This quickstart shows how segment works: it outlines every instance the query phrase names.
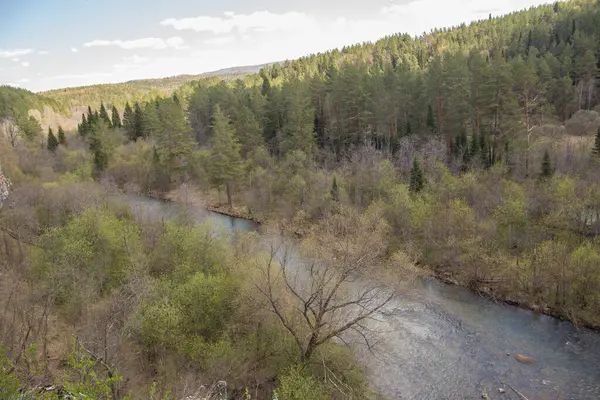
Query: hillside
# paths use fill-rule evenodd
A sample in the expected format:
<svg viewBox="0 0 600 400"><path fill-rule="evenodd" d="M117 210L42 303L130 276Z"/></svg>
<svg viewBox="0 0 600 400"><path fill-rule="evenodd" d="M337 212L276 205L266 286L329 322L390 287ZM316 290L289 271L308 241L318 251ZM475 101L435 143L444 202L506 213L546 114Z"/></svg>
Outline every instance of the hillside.
<svg viewBox="0 0 600 400"><path fill-rule="evenodd" d="M599 399L596 346L600 335L579 327L600 328L600 0L573 0L533 8L412 37L402 34L269 66L215 72L216 76L188 76L59 90L38 95L5 87L4 114L43 111L44 134L23 135L21 144L0 139L3 206L0 212L0 382L8 382L10 398L47 384L64 396L77 395L98 399L188 398L199 388L224 387L234 399L378 399L377 389L390 398L486 398L509 383L529 398ZM261 222L265 234L240 231L232 241L196 220L206 209ZM424 276L467 288L478 294L440 290L414 281ZM67 122L50 109L53 104L74 113ZM237 220L224 225L220 214L219 233L240 225ZM536 360L539 367L522 369L517 362ZM529 308L535 313L519 312L503 303ZM367 351L381 366L369 369ZM529 316L525 319L510 319L502 311ZM572 322L571 328L537 312ZM46 399L57 400L59 393L48 393ZM72 131L54 129L58 123Z"/></svg>
<svg viewBox="0 0 600 400"><path fill-rule="evenodd" d="M249 74L256 73L269 64L233 67L195 75L182 75L164 78L137 80L114 84L107 84L58 89L40 93L68 108L90 105L95 108L100 107L100 101L123 108L126 102L144 102L158 97L171 95L174 91L189 82L207 78L216 78L226 80L230 80L242 77Z"/></svg>

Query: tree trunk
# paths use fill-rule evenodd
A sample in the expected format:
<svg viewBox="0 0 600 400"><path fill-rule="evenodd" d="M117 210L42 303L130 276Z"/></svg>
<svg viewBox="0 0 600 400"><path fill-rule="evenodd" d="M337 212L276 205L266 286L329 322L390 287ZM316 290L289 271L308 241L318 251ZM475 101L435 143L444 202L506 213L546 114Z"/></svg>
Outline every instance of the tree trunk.
<svg viewBox="0 0 600 400"><path fill-rule="evenodd" d="M231 210L232 207L232 197L230 184L228 181L226 184L226 191L227 195L228 205Z"/></svg>

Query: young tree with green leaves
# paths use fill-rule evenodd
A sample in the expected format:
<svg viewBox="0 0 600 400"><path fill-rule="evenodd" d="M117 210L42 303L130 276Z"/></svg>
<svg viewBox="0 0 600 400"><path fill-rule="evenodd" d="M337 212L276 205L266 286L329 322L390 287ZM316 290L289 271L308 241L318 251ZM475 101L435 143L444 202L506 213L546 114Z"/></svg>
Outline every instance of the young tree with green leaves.
<svg viewBox="0 0 600 400"><path fill-rule="evenodd" d="M59 142L53 132L51 127L50 126L48 130L47 143L47 147L51 152L55 152L57 147L59 146Z"/></svg>
<svg viewBox="0 0 600 400"><path fill-rule="evenodd" d="M242 159L240 153L240 145L235 134L235 129L230 123L229 119L221 110L219 105L216 105L213 115L213 135L210 140L211 145L208 170L211 181L214 187L220 188L224 185L226 186L227 198L229 207L232 207L232 200L231 185L237 181L241 175Z"/></svg>
<svg viewBox="0 0 600 400"><path fill-rule="evenodd" d="M58 129L57 138L60 145L66 146L67 142L66 141L66 136L62 126L59 126Z"/></svg>
<svg viewBox="0 0 600 400"><path fill-rule="evenodd" d="M420 164L416 157L413 160L413 165L410 174L410 185L409 190L413 193L418 193L422 191L425 185L425 181L423 172Z"/></svg>
<svg viewBox="0 0 600 400"><path fill-rule="evenodd" d="M116 106L113 106L112 109L112 114L111 127L114 129L121 128L122 126L120 115Z"/></svg>

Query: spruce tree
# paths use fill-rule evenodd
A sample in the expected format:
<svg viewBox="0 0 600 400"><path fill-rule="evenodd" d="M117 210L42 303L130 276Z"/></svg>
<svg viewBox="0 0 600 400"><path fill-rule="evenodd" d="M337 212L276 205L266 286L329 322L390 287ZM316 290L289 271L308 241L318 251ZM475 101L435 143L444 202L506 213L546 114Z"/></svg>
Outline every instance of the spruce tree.
<svg viewBox="0 0 600 400"><path fill-rule="evenodd" d="M213 135L210 139L211 147L209 161L209 173L212 183L216 187L226 186L228 202L229 206L232 206L231 184L238 180L241 173L242 161L240 151L240 145L237 139L234 128L230 123L229 119L221 110L218 104L215 107L213 116L214 120L212 128L213 130Z"/></svg>
<svg viewBox="0 0 600 400"><path fill-rule="evenodd" d="M431 133L436 131L436 123L432 106L429 103L428 107L427 118L426 124L427 122L427 126Z"/></svg>
<svg viewBox="0 0 600 400"><path fill-rule="evenodd" d="M65 133L61 126L59 126L58 129L57 138L60 145L66 145L66 138Z"/></svg>
<svg viewBox="0 0 600 400"><path fill-rule="evenodd" d="M58 147L59 143L56 137L53 132L51 127L50 126L48 130L47 147L49 151L55 152L56 148Z"/></svg>
<svg viewBox="0 0 600 400"><path fill-rule="evenodd" d="M553 173L553 171L551 163L550 156L547 150L546 150L544 154L542 163L541 168L541 172L540 174L542 179L546 179L551 177Z"/></svg>
<svg viewBox="0 0 600 400"><path fill-rule="evenodd" d="M125 133L129 140L134 141L137 139L135 128L135 118L133 110L129 104L130 103L126 103L124 111L123 120L123 126L125 130Z"/></svg>
<svg viewBox="0 0 600 400"><path fill-rule="evenodd" d="M420 165L419 161L415 158L414 158L412 167L410 175L410 185L409 190L413 193L418 193L424 189L425 183L423 172Z"/></svg>
<svg viewBox="0 0 600 400"><path fill-rule="evenodd" d="M87 133L88 129L87 119L86 118L85 114L82 114L82 120L81 122L78 126L78 132L81 137L85 137Z"/></svg>
<svg viewBox="0 0 600 400"><path fill-rule="evenodd" d="M332 199L337 202L339 201L339 188L337 182L335 174L334 176L331 189L330 191Z"/></svg>
<svg viewBox="0 0 600 400"><path fill-rule="evenodd" d="M121 128L122 126L120 115L115 105L112 108L112 116L111 125L113 129Z"/></svg>
<svg viewBox="0 0 600 400"><path fill-rule="evenodd" d="M595 140L595 144L593 150L593 154L599 157L600 157L600 127L598 127L598 128Z"/></svg>
<svg viewBox="0 0 600 400"><path fill-rule="evenodd" d="M136 102L134 106L134 123L135 139L146 136L145 135L144 122L144 113L142 109L138 103Z"/></svg>
<svg viewBox="0 0 600 400"><path fill-rule="evenodd" d="M112 127L112 123L110 118L105 107L103 103L101 101L101 105L99 115L100 120L104 121L106 123L107 127Z"/></svg>

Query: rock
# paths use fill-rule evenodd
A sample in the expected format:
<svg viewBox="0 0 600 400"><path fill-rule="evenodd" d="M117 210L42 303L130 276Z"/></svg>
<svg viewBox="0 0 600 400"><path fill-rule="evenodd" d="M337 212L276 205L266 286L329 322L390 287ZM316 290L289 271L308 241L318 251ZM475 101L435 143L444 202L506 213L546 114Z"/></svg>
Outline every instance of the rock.
<svg viewBox="0 0 600 400"><path fill-rule="evenodd" d="M510 356L510 353L508 352L505 354L508 356Z"/></svg>
<svg viewBox="0 0 600 400"><path fill-rule="evenodd" d="M516 360L522 363L534 363L537 361L534 359L521 354L518 354L513 357L516 359Z"/></svg>
<svg viewBox="0 0 600 400"><path fill-rule="evenodd" d="M502 394L506 393L505 389L502 388L498 388L498 392L501 394Z"/></svg>
<svg viewBox="0 0 600 400"><path fill-rule="evenodd" d="M484 392L481 396L482 399L488 399L488 395L485 393Z"/></svg>
<svg viewBox="0 0 600 400"><path fill-rule="evenodd" d="M547 380L543 379L545 380L542 380L542 384L545 385L547 385L551 383L551 381Z"/></svg>

